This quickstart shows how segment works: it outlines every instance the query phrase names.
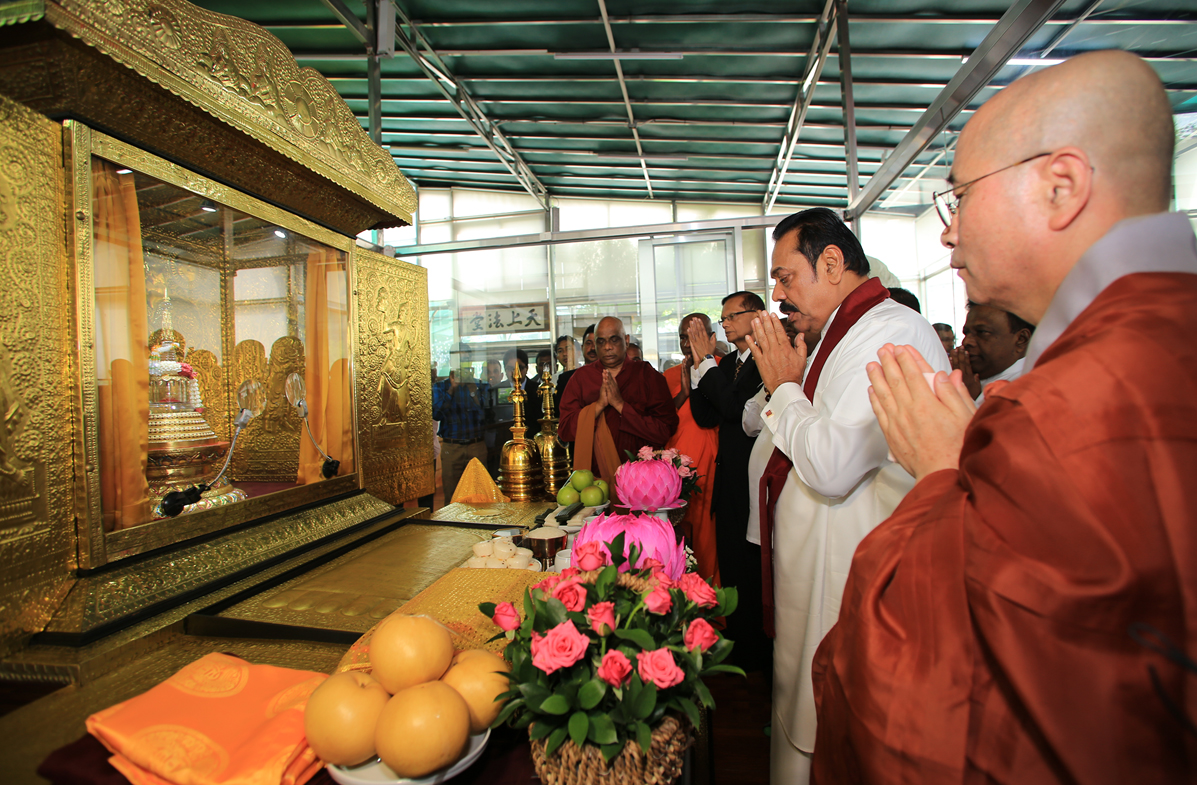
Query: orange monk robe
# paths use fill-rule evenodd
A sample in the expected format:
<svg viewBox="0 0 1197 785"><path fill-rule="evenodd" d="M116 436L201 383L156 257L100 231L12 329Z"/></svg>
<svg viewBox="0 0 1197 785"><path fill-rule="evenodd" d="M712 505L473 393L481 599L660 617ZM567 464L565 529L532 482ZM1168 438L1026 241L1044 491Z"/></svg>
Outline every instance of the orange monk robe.
<svg viewBox="0 0 1197 785"><path fill-rule="evenodd" d="M698 489L689 500L685 519L691 530L690 543L698 564L698 572L704 578L718 578L718 570L714 522L711 509L711 490L714 484L715 460L718 449L718 426L705 428L698 425L691 414L689 397L677 411L679 422L677 431L665 446L690 457L693 461L693 468L700 476ZM662 372L675 399L684 384L689 385L691 379L682 377L683 365L676 365Z"/></svg>
<svg viewBox="0 0 1197 785"><path fill-rule="evenodd" d="M819 726L813 762L815 781L824 785L980 783L1181 783L1197 778L1197 737L1187 735L1160 695L1197 719L1197 678L1135 640L1130 625L1145 623L1164 635L1190 660L1197 659L1197 344L1181 337L1197 334L1197 274L1146 273L1124 276L1104 289L1040 357L1032 372L987 397L966 432L958 470L944 470L922 478L892 515L863 540L855 553L838 622L821 644L812 667Z"/></svg>
<svg viewBox="0 0 1197 785"><path fill-rule="evenodd" d="M610 431L619 463L627 460L626 451L634 454L644 445L661 450L677 428L678 417L665 380L655 368L641 360L628 359L615 379L624 402L624 410L621 414L614 406L606 406L602 414ZM577 442L579 417L583 408L598 401L603 366L596 362L578 368L570 379L562 398L558 432L559 438L565 442ZM600 462L596 454L590 466L599 477ZM603 477L610 482L614 477Z"/></svg>

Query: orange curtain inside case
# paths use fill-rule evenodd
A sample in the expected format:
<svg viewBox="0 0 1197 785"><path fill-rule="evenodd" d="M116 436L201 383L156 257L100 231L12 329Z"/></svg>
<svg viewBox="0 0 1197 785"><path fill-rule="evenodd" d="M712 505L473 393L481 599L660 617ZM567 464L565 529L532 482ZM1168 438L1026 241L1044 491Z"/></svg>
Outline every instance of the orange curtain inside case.
<svg viewBox="0 0 1197 785"><path fill-rule="evenodd" d="M116 165L95 158L92 171L93 185L96 370L98 390L98 430L100 445L100 475L102 516L105 532L142 524L150 518L147 477L149 395L147 306L140 220L133 174L118 175Z"/></svg>
<svg viewBox="0 0 1197 785"><path fill-rule="evenodd" d="M309 253L306 275L305 302L305 380L309 423L313 436L329 456L340 461L339 476L354 472L354 441L349 368L345 353L348 342L347 277L343 254L332 248ZM300 442L298 484L316 483L323 479L321 472L324 459L305 435Z"/></svg>

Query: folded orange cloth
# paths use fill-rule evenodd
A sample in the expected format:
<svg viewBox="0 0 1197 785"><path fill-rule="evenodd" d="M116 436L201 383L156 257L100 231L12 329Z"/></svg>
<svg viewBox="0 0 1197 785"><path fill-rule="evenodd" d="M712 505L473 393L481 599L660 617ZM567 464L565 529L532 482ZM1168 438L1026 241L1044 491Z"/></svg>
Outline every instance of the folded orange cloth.
<svg viewBox="0 0 1197 785"><path fill-rule="evenodd" d="M459 480L450 503L484 503L509 502L510 498L502 494L499 488L489 474L484 466L477 458L473 458L467 465Z"/></svg>
<svg viewBox="0 0 1197 785"><path fill-rule="evenodd" d="M214 653L197 660L143 694L90 716L85 723L88 731L114 753L109 762L135 785L216 785L227 783L242 785L302 785L324 765L307 746L302 719L308 696L328 676L320 673L253 664L225 654Z"/></svg>

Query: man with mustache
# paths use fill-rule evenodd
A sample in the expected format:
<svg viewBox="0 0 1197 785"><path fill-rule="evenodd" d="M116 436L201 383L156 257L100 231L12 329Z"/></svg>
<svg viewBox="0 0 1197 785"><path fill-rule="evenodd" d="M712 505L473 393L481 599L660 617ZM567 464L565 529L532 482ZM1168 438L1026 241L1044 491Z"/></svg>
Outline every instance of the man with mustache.
<svg viewBox="0 0 1197 785"><path fill-rule="evenodd" d="M772 433L773 453L761 479L760 525L763 619L769 633L775 635L771 761L771 782L807 783L816 727L810 667L817 645L836 620L845 579L857 543L893 510L915 480L887 457L887 443L869 403L867 367L882 346L897 341L916 345L947 372L948 360L930 323L908 307L896 303L880 280L869 277L870 267L858 240L836 214L827 208L814 208L786 217L775 227L771 277L776 281L772 299L790 303L796 310L790 317L800 331L817 330L821 335L809 361L805 340L790 341L776 316L763 312L754 320L753 335L747 339L767 391L761 418Z"/></svg>

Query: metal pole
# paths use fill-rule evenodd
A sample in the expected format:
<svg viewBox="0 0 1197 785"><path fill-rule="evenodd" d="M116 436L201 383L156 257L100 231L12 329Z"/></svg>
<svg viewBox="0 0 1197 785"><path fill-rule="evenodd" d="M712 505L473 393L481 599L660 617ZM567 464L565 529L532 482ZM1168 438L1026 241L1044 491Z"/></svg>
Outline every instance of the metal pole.
<svg viewBox="0 0 1197 785"><path fill-rule="evenodd" d="M859 190L858 156L856 130L851 62L851 52L849 40L849 21L847 11L847 0L836 0L836 16L838 47L838 55L844 124L844 133L846 152L848 199L850 204L855 201ZM860 222L858 218L849 219L850 226L859 238L860 232Z"/></svg>

